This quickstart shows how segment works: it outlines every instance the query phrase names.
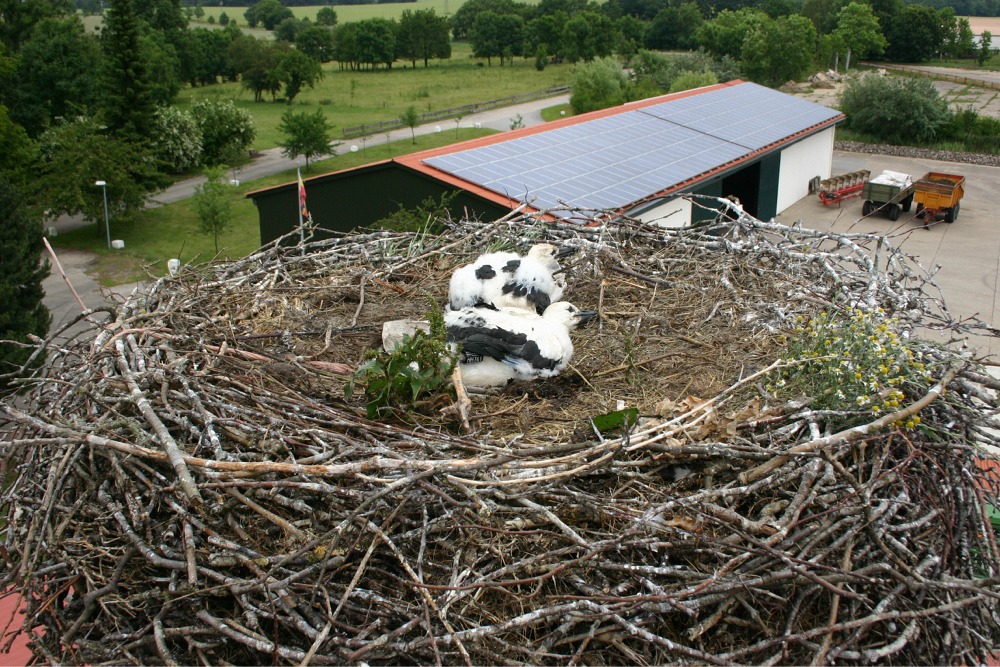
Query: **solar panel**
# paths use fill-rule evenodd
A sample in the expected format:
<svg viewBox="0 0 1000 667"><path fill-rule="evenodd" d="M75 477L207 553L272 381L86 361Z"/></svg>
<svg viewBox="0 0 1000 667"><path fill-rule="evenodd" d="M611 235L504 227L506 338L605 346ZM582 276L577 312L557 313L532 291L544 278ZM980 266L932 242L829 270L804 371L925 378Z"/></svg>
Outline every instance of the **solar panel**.
<svg viewBox="0 0 1000 667"><path fill-rule="evenodd" d="M820 123L830 120L840 115L838 111L752 83L745 83L738 86L725 88L645 108L644 112L670 122L678 123L704 133L756 150Z"/></svg>
<svg viewBox="0 0 1000 667"><path fill-rule="evenodd" d="M577 207L600 210L620 208L705 173L763 147L838 116L840 112L751 83L744 83L510 140L429 158L423 163L505 196L544 209L559 206L561 201Z"/></svg>

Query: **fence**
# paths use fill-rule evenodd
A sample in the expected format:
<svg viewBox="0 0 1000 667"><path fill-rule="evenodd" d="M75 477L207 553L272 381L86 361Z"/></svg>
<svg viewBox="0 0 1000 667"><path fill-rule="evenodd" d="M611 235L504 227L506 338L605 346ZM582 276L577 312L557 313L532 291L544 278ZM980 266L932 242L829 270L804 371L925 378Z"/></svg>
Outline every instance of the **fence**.
<svg viewBox="0 0 1000 667"><path fill-rule="evenodd" d="M450 118L459 118L480 112L562 94L570 91L570 86L561 86L497 99L418 114L420 124L428 123ZM343 128L343 138L347 139L370 135L397 129L405 127L400 119L384 121Z"/></svg>

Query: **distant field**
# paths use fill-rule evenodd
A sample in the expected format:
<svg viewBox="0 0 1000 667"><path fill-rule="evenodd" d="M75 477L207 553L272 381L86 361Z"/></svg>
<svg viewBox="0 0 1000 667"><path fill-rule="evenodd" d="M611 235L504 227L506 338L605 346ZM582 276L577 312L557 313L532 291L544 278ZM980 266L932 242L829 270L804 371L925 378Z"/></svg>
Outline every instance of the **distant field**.
<svg viewBox="0 0 1000 667"><path fill-rule="evenodd" d="M430 67L409 68L409 63L397 62L390 71L341 71L339 63L324 64L324 77L315 88L303 91L291 106L265 98L263 102L254 102L252 94L233 82L198 88L184 88L178 97L177 105L184 109L197 99L230 99L253 114L257 128L257 138L253 148L264 149L278 146L282 138L278 128L282 115L291 108L297 112L322 109L337 138L342 136L342 128L380 121L397 119L412 104L419 114L564 85L570 81L573 65L550 65L540 72L535 69L532 60L518 58L513 66L500 67L495 60L492 67L481 66L479 61L471 57L471 47L466 43L455 43L453 47L453 56L450 60L431 61Z"/></svg>
<svg viewBox="0 0 1000 667"><path fill-rule="evenodd" d="M434 9L438 16L449 16L455 13L465 0L417 0L416 2L402 3L389 3L362 5L333 5L332 9L337 13L338 23L353 22L364 19L377 17L398 19L404 10ZM247 8L243 7L204 7L205 17L212 16L217 20L224 10L231 19L236 19L242 26L246 24L244 14ZM325 5L290 7L296 17L315 19L317 11ZM527 0L527 4L537 4L537 0Z"/></svg>

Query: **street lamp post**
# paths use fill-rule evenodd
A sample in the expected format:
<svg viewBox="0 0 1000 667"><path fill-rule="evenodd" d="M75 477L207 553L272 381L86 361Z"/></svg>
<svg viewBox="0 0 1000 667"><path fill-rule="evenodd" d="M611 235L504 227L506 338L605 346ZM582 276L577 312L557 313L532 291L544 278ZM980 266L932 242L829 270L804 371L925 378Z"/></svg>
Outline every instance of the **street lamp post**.
<svg viewBox="0 0 1000 667"><path fill-rule="evenodd" d="M107 197L107 183L103 180L99 180L94 184L103 189L104 208L105 216L107 237L108 249L111 250L111 240L109 219Z"/></svg>

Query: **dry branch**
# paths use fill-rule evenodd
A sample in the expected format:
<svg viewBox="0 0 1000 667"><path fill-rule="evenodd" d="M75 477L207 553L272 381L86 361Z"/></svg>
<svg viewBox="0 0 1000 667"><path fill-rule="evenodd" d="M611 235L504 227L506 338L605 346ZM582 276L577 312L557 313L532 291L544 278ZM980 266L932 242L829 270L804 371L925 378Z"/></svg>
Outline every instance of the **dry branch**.
<svg viewBox="0 0 1000 667"><path fill-rule="evenodd" d="M6 469L3 583L26 599L25 631L40 659L71 664L620 663L982 663L999 644L1000 556L986 509L997 502L1000 477L984 469L982 442L995 444L996 384L969 353L919 340L931 329L962 338L984 327L952 319L927 271L881 237L827 233L760 222L739 211L701 230L665 230L625 220L591 227L546 224L517 213L490 224L464 220L438 235L378 231L318 242L274 244L238 262L206 264L152 283L66 342L44 344L49 362L25 382L25 393L0 403ZM576 332L573 373L470 400L472 414L443 411L451 397L405 405L390 420L369 421L360 402L344 397L345 376L376 345L383 320L424 317L430 295L443 306L451 270L489 248L526 245L541 239L576 245L578 259L568 269L570 300L601 312L600 326ZM855 306L885 309L933 364L936 380L884 417L813 407L808 396L778 398L764 384L790 362L778 357L795 317ZM597 433L591 419L621 406L639 408L640 421L630 429ZM899 420L920 413L920 429L899 428Z"/></svg>

